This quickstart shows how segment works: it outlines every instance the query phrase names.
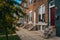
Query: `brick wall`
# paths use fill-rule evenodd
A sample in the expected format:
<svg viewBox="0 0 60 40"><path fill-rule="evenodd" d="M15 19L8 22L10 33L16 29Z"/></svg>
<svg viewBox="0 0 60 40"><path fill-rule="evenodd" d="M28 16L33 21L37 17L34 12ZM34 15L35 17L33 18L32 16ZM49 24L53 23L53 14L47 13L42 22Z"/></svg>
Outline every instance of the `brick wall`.
<svg viewBox="0 0 60 40"><path fill-rule="evenodd" d="M39 1L37 0L35 4L34 2L30 5L29 6L29 1L27 0L28 9L26 9L25 13L26 11L27 15L29 15L29 11L32 10L33 14L32 12L32 22L34 22L34 9L36 12L36 23L38 23L38 10L39 6L42 6L40 5L45 4L45 8L46 6L45 11L45 22L48 22L48 0L41 0ZM32 1L33 1L34 0L32 0ZM29 20L29 17L28 18Z"/></svg>

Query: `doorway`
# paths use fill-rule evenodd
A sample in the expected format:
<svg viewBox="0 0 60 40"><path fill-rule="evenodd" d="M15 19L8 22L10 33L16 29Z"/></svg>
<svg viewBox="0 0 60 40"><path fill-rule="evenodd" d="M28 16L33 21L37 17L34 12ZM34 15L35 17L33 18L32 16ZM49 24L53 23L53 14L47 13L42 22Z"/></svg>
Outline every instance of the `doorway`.
<svg viewBox="0 0 60 40"><path fill-rule="evenodd" d="M55 4L53 3L49 3L49 26L55 26ZM51 4L52 4L52 5L51 6Z"/></svg>
<svg viewBox="0 0 60 40"><path fill-rule="evenodd" d="M55 7L51 7L53 8L50 8L50 26L55 26L55 15L54 17L55 13Z"/></svg>

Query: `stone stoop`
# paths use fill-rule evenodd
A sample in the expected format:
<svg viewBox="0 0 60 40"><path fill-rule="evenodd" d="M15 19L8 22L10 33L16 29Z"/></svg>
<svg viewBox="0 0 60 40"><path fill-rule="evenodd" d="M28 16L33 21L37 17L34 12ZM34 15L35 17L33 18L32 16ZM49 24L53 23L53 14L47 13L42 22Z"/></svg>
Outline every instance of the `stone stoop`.
<svg viewBox="0 0 60 40"><path fill-rule="evenodd" d="M35 30L32 28L36 27L32 24L27 24L25 25L21 28L26 29L31 31L32 29Z"/></svg>
<svg viewBox="0 0 60 40"><path fill-rule="evenodd" d="M56 36L56 30L55 26L50 26L50 27L53 31L52 36Z"/></svg>
<svg viewBox="0 0 60 40"><path fill-rule="evenodd" d="M51 26L47 27L44 31L45 35L42 37L46 38L55 37L56 35L56 28L55 30L54 26ZM51 36L48 36L49 35Z"/></svg>

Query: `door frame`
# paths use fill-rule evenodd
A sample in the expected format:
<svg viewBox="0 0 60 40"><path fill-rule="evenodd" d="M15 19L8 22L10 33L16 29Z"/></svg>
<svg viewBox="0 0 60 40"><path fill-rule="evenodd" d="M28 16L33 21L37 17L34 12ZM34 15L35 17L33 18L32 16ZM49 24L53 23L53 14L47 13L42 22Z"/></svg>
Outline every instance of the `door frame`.
<svg viewBox="0 0 60 40"><path fill-rule="evenodd" d="M51 17L50 13L50 9L56 6L54 5L51 6L50 4L52 3L49 3L49 27L51 25L50 21L51 23L51 18L50 17Z"/></svg>

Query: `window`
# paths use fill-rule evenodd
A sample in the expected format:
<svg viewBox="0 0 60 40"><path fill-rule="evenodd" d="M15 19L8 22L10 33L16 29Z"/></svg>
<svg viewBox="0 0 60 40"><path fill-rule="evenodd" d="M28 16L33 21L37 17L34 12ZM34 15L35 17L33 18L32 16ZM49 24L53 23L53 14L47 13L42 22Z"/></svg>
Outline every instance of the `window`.
<svg viewBox="0 0 60 40"><path fill-rule="evenodd" d="M42 22L46 21L45 20L45 14L42 14Z"/></svg>
<svg viewBox="0 0 60 40"><path fill-rule="evenodd" d="M55 4L55 0L51 0L50 2L50 6L56 5Z"/></svg>
<svg viewBox="0 0 60 40"><path fill-rule="evenodd" d="M41 20L41 15L39 13L38 17L39 15L39 23Z"/></svg>
<svg viewBox="0 0 60 40"><path fill-rule="evenodd" d="M32 21L32 11L30 11L29 14L29 21Z"/></svg>
<svg viewBox="0 0 60 40"><path fill-rule="evenodd" d="M41 6L37 9L39 10L39 14L42 14L42 6Z"/></svg>
<svg viewBox="0 0 60 40"><path fill-rule="evenodd" d="M32 0L30 0L29 4L32 4Z"/></svg>
<svg viewBox="0 0 60 40"><path fill-rule="evenodd" d="M27 7L27 3L24 3L24 7Z"/></svg>
<svg viewBox="0 0 60 40"><path fill-rule="evenodd" d="M24 6L23 11L25 11L28 5L26 4L28 3L24 3Z"/></svg>
<svg viewBox="0 0 60 40"><path fill-rule="evenodd" d="M46 20L44 19L45 11L45 5L44 4L39 7L38 12L39 22L42 21Z"/></svg>
<svg viewBox="0 0 60 40"><path fill-rule="evenodd" d="M42 5L42 12L44 15L45 11L45 5Z"/></svg>

